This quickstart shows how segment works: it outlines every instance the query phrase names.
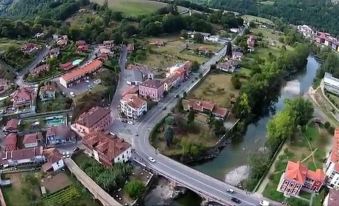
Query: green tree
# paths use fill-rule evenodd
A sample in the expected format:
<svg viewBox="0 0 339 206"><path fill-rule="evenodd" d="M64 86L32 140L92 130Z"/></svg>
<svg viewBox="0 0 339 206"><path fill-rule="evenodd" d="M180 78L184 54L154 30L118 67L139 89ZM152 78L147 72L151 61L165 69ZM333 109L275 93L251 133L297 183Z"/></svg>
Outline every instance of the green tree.
<svg viewBox="0 0 339 206"><path fill-rule="evenodd" d="M232 75L231 80L232 86L233 84L234 89L240 89L241 87L241 82L239 77L236 73L235 75Z"/></svg>
<svg viewBox="0 0 339 206"><path fill-rule="evenodd" d="M174 136L174 132L173 128L169 126L170 127L167 127L164 133L164 135L166 142L167 147L170 147L173 141Z"/></svg>
<svg viewBox="0 0 339 206"><path fill-rule="evenodd" d="M195 117L195 112L192 110L190 110L187 116L187 125L190 126L194 123Z"/></svg>
<svg viewBox="0 0 339 206"><path fill-rule="evenodd" d="M196 33L195 35L194 33L194 38L193 38L196 43L203 43L204 41L204 36L202 34L198 33Z"/></svg>
<svg viewBox="0 0 339 206"><path fill-rule="evenodd" d="M192 63L192 67L191 68L192 72L197 72L199 70L200 66L200 65L197 61L193 61Z"/></svg>
<svg viewBox="0 0 339 206"><path fill-rule="evenodd" d="M144 193L146 188L145 187L143 183L139 180L132 180L128 182L124 188L124 189L129 196L130 197L133 199L136 199L140 197Z"/></svg>

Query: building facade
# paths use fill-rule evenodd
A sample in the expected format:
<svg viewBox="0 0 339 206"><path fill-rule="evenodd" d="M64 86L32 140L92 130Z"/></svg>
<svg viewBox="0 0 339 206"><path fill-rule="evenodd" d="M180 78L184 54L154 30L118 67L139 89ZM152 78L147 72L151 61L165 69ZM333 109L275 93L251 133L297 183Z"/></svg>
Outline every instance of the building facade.
<svg viewBox="0 0 339 206"><path fill-rule="evenodd" d="M333 75L329 73L325 73L323 80L324 85L324 89L336 95L339 95L339 79L332 76Z"/></svg>
<svg viewBox="0 0 339 206"><path fill-rule="evenodd" d="M143 114L147 112L147 101L146 101L139 97L138 96L137 94L126 94L120 101L120 105L121 111L125 116L129 118L136 119L143 115Z"/></svg>
<svg viewBox="0 0 339 206"><path fill-rule="evenodd" d="M332 144L332 148L327 159L326 164L325 172L327 177L327 179L326 183L329 188L333 188L334 189L339 190L339 129L338 127L335 131Z"/></svg>
<svg viewBox="0 0 339 206"><path fill-rule="evenodd" d="M164 95L164 86L162 80L151 79L147 80L139 85L139 95L143 97L144 98L149 99L156 102L160 101L163 97Z"/></svg>
<svg viewBox="0 0 339 206"><path fill-rule="evenodd" d="M110 108L105 108L97 106L92 108L88 111L80 115L78 119L76 121L74 126L79 132L84 133L89 133L93 131L102 131L106 129L111 123L111 121Z"/></svg>

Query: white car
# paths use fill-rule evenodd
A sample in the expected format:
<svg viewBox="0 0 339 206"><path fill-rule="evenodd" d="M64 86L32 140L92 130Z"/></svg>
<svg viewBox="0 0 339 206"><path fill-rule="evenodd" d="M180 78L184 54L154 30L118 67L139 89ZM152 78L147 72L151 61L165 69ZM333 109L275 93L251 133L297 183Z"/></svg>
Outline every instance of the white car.
<svg viewBox="0 0 339 206"><path fill-rule="evenodd" d="M154 158L150 157L148 157L148 160L153 163L157 162L156 161Z"/></svg>
<svg viewBox="0 0 339 206"><path fill-rule="evenodd" d="M70 92L70 96L72 97L76 97L75 96L74 92Z"/></svg>
<svg viewBox="0 0 339 206"><path fill-rule="evenodd" d="M268 206L271 204L269 202L265 200L261 200L260 203L261 206Z"/></svg>

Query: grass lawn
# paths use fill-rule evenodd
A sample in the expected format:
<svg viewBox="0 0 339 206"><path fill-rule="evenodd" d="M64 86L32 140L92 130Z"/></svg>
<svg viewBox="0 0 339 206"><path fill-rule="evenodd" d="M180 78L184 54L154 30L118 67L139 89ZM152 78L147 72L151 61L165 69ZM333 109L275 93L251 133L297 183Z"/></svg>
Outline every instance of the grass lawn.
<svg viewBox="0 0 339 206"><path fill-rule="evenodd" d="M336 105L337 109L339 106L339 97L331 93L327 93L329 96L330 101L335 105Z"/></svg>
<svg viewBox="0 0 339 206"><path fill-rule="evenodd" d="M167 6L167 4L165 3L155 1L143 0L108 0L108 6L114 11L119 11L123 13L124 15L129 16L135 16L146 15L154 12L163 7ZM91 1L99 4L102 5L104 4L105 0L91 0Z"/></svg>
<svg viewBox="0 0 339 206"><path fill-rule="evenodd" d="M265 197L278 201L284 200L284 197L282 193L276 191L278 185L282 174L285 170L288 161L300 161L311 170L322 168L324 158L326 158L326 147L329 143L332 137L326 130L317 126L311 125L301 134L296 134L296 137L292 140L287 142L287 147L282 155L276 160L277 162L274 169L275 169L274 173L269 177L270 181L267 185L263 193ZM315 206L321 204L322 198L316 196L313 201ZM310 199L310 194L304 192L300 194L303 198ZM290 198L288 201L294 202L296 198Z"/></svg>
<svg viewBox="0 0 339 206"><path fill-rule="evenodd" d="M204 100L209 100L215 102L217 105L226 107L230 107L231 105L231 96L237 97L238 93L239 95L239 90L234 89L231 80L232 75L231 74L221 73L211 73L195 88L187 95L191 98L196 98Z"/></svg>
<svg viewBox="0 0 339 206"><path fill-rule="evenodd" d="M274 23L270 20L265 18L249 15L243 15L242 18L247 21L251 21L258 22L262 24L274 25Z"/></svg>
<svg viewBox="0 0 339 206"><path fill-rule="evenodd" d="M10 186L2 187L2 190L7 206L27 206L31 205L32 201L37 201L40 197L40 188L39 184L41 177L41 176L40 172L28 172L24 173L20 173L6 174L5 177L11 179L12 184Z"/></svg>
<svg viewBox="0 0 339 206"><path fill-rule="evenodd" d="M37 112L42 112L40 113L46 112L62 110L68 109L71 107L72 101L72 100L64 96L60 93L56 93L56 98L53 100L46 101L42 101L38 100L37 103Z"/></svg>

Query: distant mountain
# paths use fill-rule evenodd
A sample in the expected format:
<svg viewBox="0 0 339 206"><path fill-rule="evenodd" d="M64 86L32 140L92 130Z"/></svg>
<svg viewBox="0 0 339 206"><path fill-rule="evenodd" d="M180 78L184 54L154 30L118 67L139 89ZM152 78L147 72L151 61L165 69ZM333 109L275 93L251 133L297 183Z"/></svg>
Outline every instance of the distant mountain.
<svg viewBox="0 0 339 206"><path fill-rule="evenodd" d="M326 31L334 34L339 36L339 28L338 24L339 20L339 4L331 2L334 1L339 1L339 0L190 0L196 3L206 4L211 7L234 11L242 13L251 14L265 17L269 17L273 16L281 18L286 21L293 24L307 24L316 27L317 29Z"/></svg>

